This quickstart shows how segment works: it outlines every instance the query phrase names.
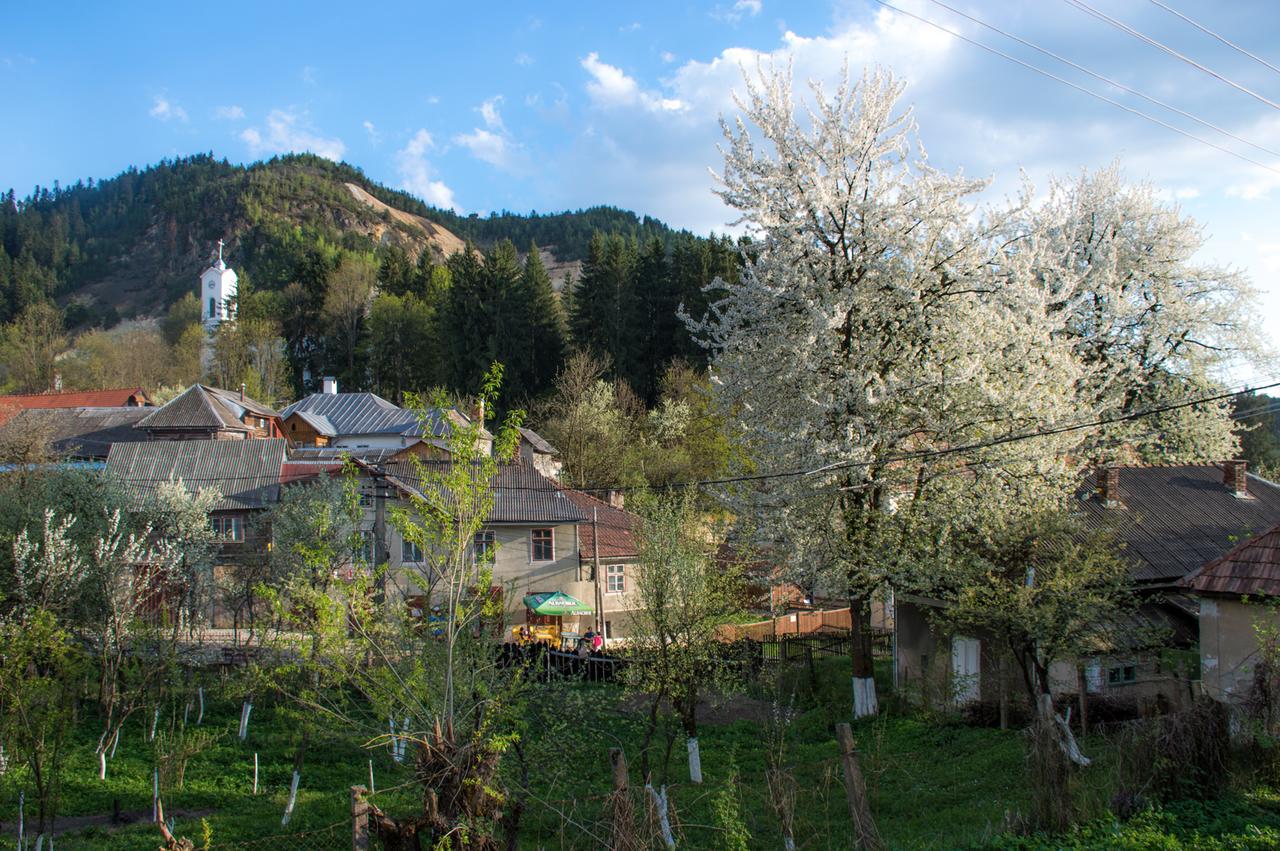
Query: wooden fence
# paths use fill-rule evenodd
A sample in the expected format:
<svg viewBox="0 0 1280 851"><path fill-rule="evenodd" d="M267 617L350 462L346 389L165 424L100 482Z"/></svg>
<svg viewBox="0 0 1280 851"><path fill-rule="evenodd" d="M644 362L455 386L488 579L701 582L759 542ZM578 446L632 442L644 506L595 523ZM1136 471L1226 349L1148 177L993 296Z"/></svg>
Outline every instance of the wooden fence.
<svg viewBox="0 0 1280 851"><path fill-rule="evenodd" d="M754 623L738 625L726 625L720 629L723 640L732 641L746 638L762 642L788 635L804 635L827 632L840 632L847 633L852 629L850 611L848 607L830 610L801 611ZM892 620L885 605L877 601L872 604L871 625L873 632L892 632Z"/></svg>

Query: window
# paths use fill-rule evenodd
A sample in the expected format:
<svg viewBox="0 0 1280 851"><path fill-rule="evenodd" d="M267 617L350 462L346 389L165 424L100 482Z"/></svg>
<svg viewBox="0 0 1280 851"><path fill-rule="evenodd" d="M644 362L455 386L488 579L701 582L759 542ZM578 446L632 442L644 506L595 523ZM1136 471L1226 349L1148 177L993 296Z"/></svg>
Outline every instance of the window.
<svg viewBox="0 0 1280 851"><path fill-rule="evenodd" d="M211 518L211 524L215 538L225 541L244 541L244 531L243 518L235 515L216 515Z"/></svg>
<svg viewBox="0 0 1280 851"><path fill-rule="evenodd" d="M402 556L401 561L404 563L420 563L424 560L422 550L418 545L411 541L407 540L402 540Z"/></svg>
<svg viewBox="0 0 1280 851"><path fill-rule="evenodd" d="M614 638L615 636L611 621L604 621L604 634L606 638Z"/></svg>
<svg viewBox="0 0 1280 851"><path fill-rule="evenodd" d="M608 565L606 571L606 593L617 594L625 592L625 565Z"/></svg>
<svg viewBox="0 0 1280 851"><path fill-rule="evenodd" d="M363 560L368 564L375 564L375 536L373 532L368 530L358 531L359 539L357 553L358 557Z"/></svg>
<svg viewBox="0 0 1280 851"><path fill-rule="evenodd" d="M493 562L496 550L495 532L491 530L481 530L474 535L473 542L473 551L477 562Z"/></svg>
<svg viewBox="0 0 1280 851"><path fill-rule="evenodd" d="M1114 685L1126 684L1136 682L1136 666L1131 664L1108 668L1108 685Z"/></svg>
<svg viewBox="0 0 1280 851"><path fill-rule="evenodd" d="M216 318L216 302L214 297L209 297L209 318Z"/></svg>
<svg viewBox="0 0 1280 851"><path fill-rule="evenodd" d="M531 531L531 561L550 561L554 559L553 529L535 529Z"/></svg>

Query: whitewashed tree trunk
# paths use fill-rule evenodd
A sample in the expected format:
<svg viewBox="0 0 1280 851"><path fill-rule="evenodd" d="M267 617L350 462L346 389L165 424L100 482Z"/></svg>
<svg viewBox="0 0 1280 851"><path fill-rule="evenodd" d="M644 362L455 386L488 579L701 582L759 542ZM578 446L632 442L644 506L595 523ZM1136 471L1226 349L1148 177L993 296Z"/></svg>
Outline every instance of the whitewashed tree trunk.
<svg viewBox="0 0 1280 851"><path fill-rule="evenodd" d="M18 820L18 845L19 849L25 849L26 842L25 839L25 791L20 791L19 797Z"/></svg>
<svg viewBox="0 0 1280 851"><path fill-rule="evenodd" d="M256 796L258 794L259 772L259 764L258 753L254 752L253 769L253 790L252 794Z"/></svg>
<svg viewBox="0 0 1280 851"><path fill-rule="evenodd" d="M107 761L107 754L105 750L100 750L98 754L99 762L99 777L100 781L106 781Z"/></svg>
<svg viewBox="0 0 1280 851"><path fill-rule="evenodd" d="M110 754L110 758L114 760L122 728L122 724L121 727L117 727L117 730L113 736Z"/></svg>
<svg viewBox="0 0 1280 851"><path fill-rule="evenodd" d="M855 676L852 680L854 714L856 719L878 714L878 705L874 677L859 678Z"/></svg>
<svg viewBox="0 0 1280 851"><path fill-rule="evenodd" d="M687 737L687 743L688 759L690 780L694 783L702 783L703 781L701 766L699 745L697 737Z"/></svg>
<svg viewBox="0 0 1280 851"><path fill-rule="evenodd" d="M646 789L652 798L658 817L660 830L665 844L668 849L674 849L676 844L669 820L667 790L664 785L660 790L656 790L652 784L646 784Z"/></svg>
<svg viewBox="0 0 1280 851"><path fill-rule="evenodd" d="M152 823L158 823L159 819L159 800L158 777L158 767L153 770L153 810Z"/></svg>
<svg viewBox="0 0 1280 851"><path fill-rule="evenodd" d="M1084 768L1091 764L1091 760L1080 751L1078 744L1070 727L1069 721L1056 713L1053 706L1053 700L1051 694L1041 694L1039 698L1039 711L1042 718L1053 725L1059 745L1065 755L1075 764Z"/></svg>
<svg viewBox="0 0 1280 851"><path fill-rule="evenodd" d="M369 790L370 794L374 794L376 791L374 781L374 768L372 759L368 760L369 780Z"/></svg>
<svg viewBox="0 0 1280 851"><path fill-rule="evenodd" d="M157 707L154 712L152 725L150 731L149 740L154 740L156 735L160 713L160 709Z"/></svg>
<svg viewBox="0 0 1280 851"><path fill-rule="evenodd" d="M204 705L203 688L199 686L197 695L198 699L198 713L196 721L198 727L202 722L204 711Z"/></svg>
<svg viewBox="0 0 1280 851"><path fill-rule="evenodd" d="M291 817L296 801L300 777L299 772L295 770L293 773L289 797L281 822L282 827L287 826Z"/></svg>
<svg viewBox="0 0 1280 851"><path fill-rule="evenodd" d="M242 711L239 732L240 741L244 741L247 737L250 716L253 705L250 701L245 701L242 705Z"/></svg>

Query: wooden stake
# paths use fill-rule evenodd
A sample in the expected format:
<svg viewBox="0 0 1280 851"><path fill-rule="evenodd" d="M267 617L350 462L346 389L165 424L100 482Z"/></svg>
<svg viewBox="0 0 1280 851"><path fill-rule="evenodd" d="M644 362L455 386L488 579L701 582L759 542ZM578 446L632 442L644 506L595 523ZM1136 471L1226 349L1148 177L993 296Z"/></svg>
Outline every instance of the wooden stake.
<svg viewBox="0 0 1280 851"><path fill-rule="evenodd" d="M368 789L371 794L376 793L376 788L374 784L374 771L372 759L368 760L369 780L369 785Z"/></svg>
<svg viewBox="0 0 1280 851"><path fill-rule="evenodd" d="M253 790L252 794L256 796L258 793L258 788L259 768L258 753L255 751L253 761Z"/></svg>
<svg viewBox="0 0 1280 851"><path fill-rule="evenodd" d="M352 842L353 851L369 851L369 804L363 798L367 790L360 786L352 786L351 792Z"/></svg>
<svg viewBox="0 0 1280 851"><path fill-rule="evenodd" d="M858 761L851 729L849 723L840 723L836 725L837 738L840 746L846 795L854 830L854 846L861 849L881 849L882 843L871 817L865 782Z"/></svg>
<svg viewBox="0 0 1280 851"><path fill-rule="evenodd" d="M610 847L616 851L626 851L635 845L634 811L629 792L628 767L624 751L620 748L611 748L609 752L612 771L613 790L612 811L612 841Z"/></svg>

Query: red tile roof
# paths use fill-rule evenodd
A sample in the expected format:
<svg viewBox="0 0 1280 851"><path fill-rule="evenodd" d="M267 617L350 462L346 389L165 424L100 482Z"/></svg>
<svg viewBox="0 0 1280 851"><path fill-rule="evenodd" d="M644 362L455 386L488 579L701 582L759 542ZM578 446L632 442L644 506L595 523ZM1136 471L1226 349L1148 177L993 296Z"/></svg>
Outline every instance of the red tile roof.
<svg viewBox="0 0 1280 851"><path fill-rule="evenodd" d="M1226 553L1187 575L1181 584L1190 590L1201 593L1235 595L1280 596L1280 526L1277 526L1236 546Z"/></svg>
<svg viewBox="0 0 1280 851"><path fill-rule="evenodd" d="M595 538L591 517L596 513L600 542L599 558L631 558L639 555L634 531L638 518L633 514L580 491L566 489L563 494L586 515L587 519L578 526L580 558L591 559L595 557Z"/></svg>
<svg viewBox="0 0 1280 851"><path fill-rule="evenodd" d="M53 409L91 407L101 407L112 408L151 405L150 399L143 388L139 387L100 390L0 396L0 425L19 411L31 409Z"/></svg>

